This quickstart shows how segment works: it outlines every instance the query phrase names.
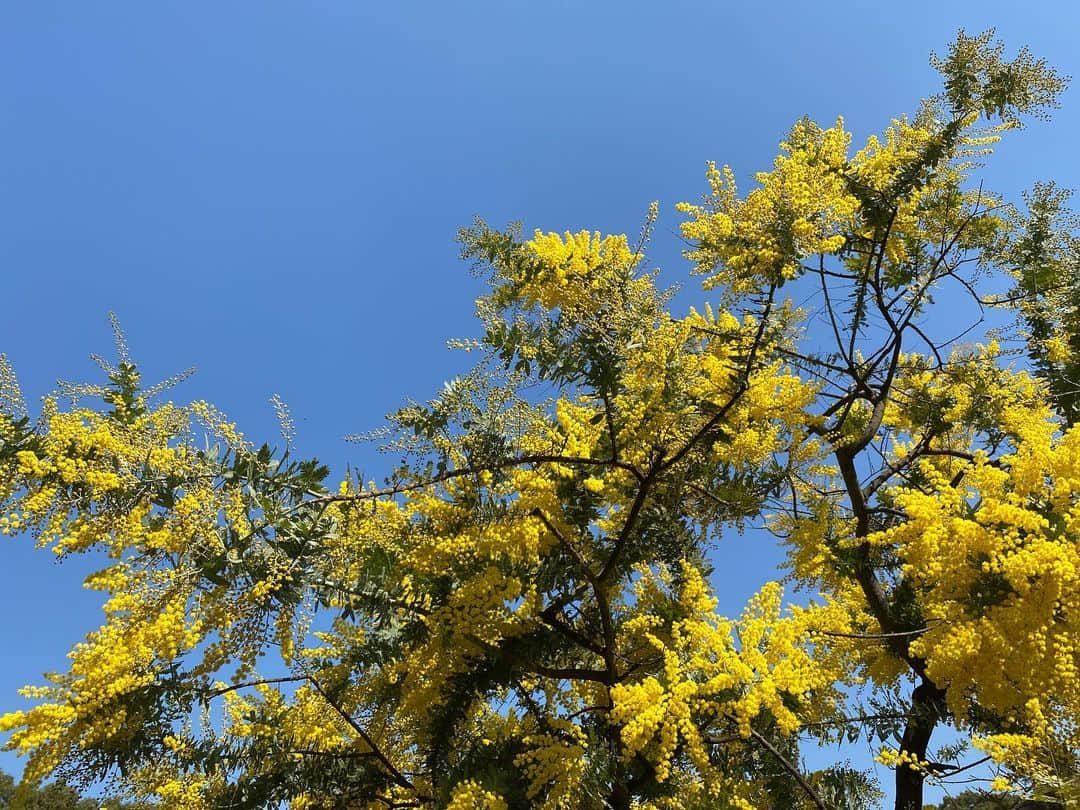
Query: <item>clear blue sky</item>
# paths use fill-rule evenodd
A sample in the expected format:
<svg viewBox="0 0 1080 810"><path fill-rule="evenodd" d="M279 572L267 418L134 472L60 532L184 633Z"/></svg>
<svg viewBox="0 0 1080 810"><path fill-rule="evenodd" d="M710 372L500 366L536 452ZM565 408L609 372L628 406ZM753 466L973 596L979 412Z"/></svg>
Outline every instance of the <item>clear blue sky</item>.
<svg viewBox="0 0 1080 810"><path fill-rule="evenodd" d="M456 257L455 230L478 214L497 224L520 218L527 228L637 231L649 201L660 199L662 215L651 258L670 283L685 280L673 203L700 195L706 159L729 163L741 177L770 163L780 136L803 113L827 123L842 113L859 140L939 87L926 59L962 26L973 32L994 25L1011 48L1026 43L1066 73L1080 73L1075 42L1080 16L1072 3L963 2L543 2L367 2L35 2L0 8L0 350L10 355L32 404L61 378L86 380L95 370L86 355L111 350L106 311L117 311L148 379L196 364L200 373L173 394L177 399L211 398L255 438L277 436L269 395L279 393L293 408L301 452L377 474L383 463L366 447L344 444L343 435L370 429L405 396L426 398L465 361L443 349L446 337L473 335L472 302L479 290ZM23 538L0 544L5 586L0 591L0 708L19 705L14 689L64 665L64 652L97 622L97 601L78 587L88 565L76 560L59 567ZM988 173L997 188L1011 194L1046 176L1080 185L1073 144L1080 127L1080 97L1073 91L1051 125L1038 124L1003 148ZM739 542L718 580L725 608L734 611L771 571L776 552L758 538ZM679 301L703 300L692 280ZM20 770L11 755L1 755L0 768Z"/></svg>

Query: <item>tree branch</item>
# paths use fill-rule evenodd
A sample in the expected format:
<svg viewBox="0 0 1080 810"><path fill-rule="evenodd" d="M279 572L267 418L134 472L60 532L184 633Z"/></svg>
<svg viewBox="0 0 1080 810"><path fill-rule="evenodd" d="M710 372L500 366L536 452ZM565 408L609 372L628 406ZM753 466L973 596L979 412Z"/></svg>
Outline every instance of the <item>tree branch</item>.
<svg viewBox="0 0 1080 810"><path fill-rule="evenodd" d="M827 810L826 806L820 797L796 766L792 763L765 737L756 730L751 728L751 736L776 759L787 772L791 775L818 810Z"/></svg>

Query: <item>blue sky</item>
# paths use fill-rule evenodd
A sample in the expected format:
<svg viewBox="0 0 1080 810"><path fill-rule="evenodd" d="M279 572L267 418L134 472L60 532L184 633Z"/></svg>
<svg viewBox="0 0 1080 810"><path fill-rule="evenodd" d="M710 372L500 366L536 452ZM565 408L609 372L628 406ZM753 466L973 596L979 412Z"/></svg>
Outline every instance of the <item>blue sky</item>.
<svg viewBox="0 0 1080 810"><path fill-rule="evenodd" d="M994 25L1011 49L1026 43L1066 73L1080 73L1075 41L1079 14L1070 3L830 2L456 2L35 2L0 8L0 303L0 348L14 363L31 404L60 378L85 380L96 372L86 355L111 350L106 312L116 310L148 380L195 364L200 372L173 396L212 399L254 438L277 436L269 395L280 393L296 416L300 452L377 474L384 464L368 447L344 444L343 435L372 428L406 396L426 398L467 361L444 350L446 338L475 334L471 303L480 290L458 259L454 232L478 213L494 224L521 219L527 228L637 232L650 200L661 201L661 217L650 259L668 283L687 281L673 205L702 194L704 161L729 162L741 178L768 166L787 127L803 113L829 124L842 113L858 141L939 88L926 59L962 26L974 32ZM0 589L0 707L17 706L14 689L64 665L64 652L97 622L97 601L78 586L89 565L77 560L60 566L21 538L0 543L5 588ZM1051 125L1037 123L1001 148L986 176L1010 196L1042 177L1079 185L1072 143L1080 123L1080 103L1071 92ZM734 541L718 581L725 608L734 611L771 571L776 551L758 537ZM691 279L679 302L706 300ZM0 755L0 768L19 770L11 755Z"/></svg>

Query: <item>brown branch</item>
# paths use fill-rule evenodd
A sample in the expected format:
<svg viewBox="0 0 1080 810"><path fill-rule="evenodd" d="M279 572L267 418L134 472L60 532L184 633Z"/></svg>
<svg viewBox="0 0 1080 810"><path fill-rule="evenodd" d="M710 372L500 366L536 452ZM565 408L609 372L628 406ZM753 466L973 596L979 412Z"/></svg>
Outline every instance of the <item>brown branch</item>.
<svg viewBox="0 0 1080 810"><path fill-rule="evenodd" d="M312 499L309 503L357 502L393 496L410 492L462 477L473 476L481 472L503 469L531 464L555 463L570 465L597 466L621 469L631 473L639 482L645 475L632 464L616 459L599 459L577 456L566 456L558 454L529 454L483 465L465 467L446 471L420 481L350 494L327 494Z"/></svg>
<svg viewBox="0 0 1080 810"><path fill-rule="evenodd" d="M302 682L308 680L306 676L283 676L281 677L261 679L235 684L217 689L207 692L203 695L204 701L221 696L228 693L242 689L262 685L267 685Z"/></svg>
<svg viewBox="0 0 1080 810"><path fill-rule="evenodd" d="M523 665L522 670L530 673L557 680L588 681L611 685L612 682L607 671L576 667L553 667L542 665Z"/></svg>
<svg viewBox="0 0 1080 810"><path fill-rule="evenodd" d="M368 758L376 756L373 751L324 751L308 749L287 749L281 752L290 755L307 756L345 759Z"/></svg>
<svg viewBox="0 0 1080 810"><path fill-rule="evenodd" d="M915 636L920 635L928 631L930 627L922 627L909 630L881 633L860 634L856 633L847 633L835 631L825 631L823 630L811 631L811 635L817 635L831 637L868 640L882 640L900 637Z"/></svg>
<svg viewBox="0 0 1080 810"><path fill-rule="evenodd" d="M840 355L848 365L848 370L851 375L857 378L852 357L845 353L843 342L835 315L828 289L828 285L825 279L826 271L824 265L824 253L819 256L819 271L821 286L830 323Z"/></svg>
<svg viewBox="0 0 1080 810"><path fill-rule="evenodd" d="M688 481L683 484L695 492L719 506L730 506L730 503L706 488L690 481Z"/></svg>
<svg viewBox="0 0 1080 810"><path fill-rule="evenodd" d="M255 680L220 688L207 693L206 698L214 698L236 690L261 685L308 682L326 702L350 727L370 749L370 754L380 762L390 775L393 781L400 787L415 791L415 786L397 769L381 751L362 726L331 697L316 678L310 675L300 676L286 676Z"/></svg>
<svg viewBox="0 0 1080 810"><path fill-rule="evenodd" d="M604 407L605 422L611 447L610 448L611 459L616 462L619 458L617 436L617 432L615 426L613 409L608 392L606 390L602 392L602 399Z"/></svg>
<svg viewBox="0 0 1080 810"><path fill-rule="evenodd" d="M826 806L820 797L796 766L792 763L766 738L756 730L751 728L751 736L776 759L781 765L796 781L818 810L827 810Z"/></svg>
<svg viewBox="0 0 1080 810"><path fill-rule="evenodd" d="M731 734L723 735L718 737L709 735L702 735L702 741L711 745L721 745L738 742L745 742L745 739L739 734L733 733Z"/></svg>
<svg viewBox="0 0 1080 810"><path fill-rule="evenodd" d="M663 467L663 456L661 455L652 465L642 481L625 519L624 524L616 541L613 552L596 578L601 585L607 580L615 569L624 551L639 514L644 505L652 485Z"/></svg>
<svg viewBox="0 0 1080 810"><path fill-rule="evenodd" d="M571 625L563 621L556 615L551 615L541 612L540 617L543 622L579 646L601 657L605 654L603 648Z"/></svg>
<svg viewBox="0 0 1080 810"><path fill-rule="evenodd" d="M912 713L907 722L900 741L899 750L914 757L917 762L925 762L930 738L942 715L945 692L923 676L922 682L913 690L911 699ZM925 773L921 770L898 766L895 771L896 810L921 810Z"/></svg>
<svg viewBox="0 0 1080 810"><path fill-rule="evenodd" d="M802 729L808 729L831 726L850 725L887 720L904 720L908 719L910 715L905 713L882 713L878 714L861 715L839 718L834 720L820 721L803 724Z"/></svg>
<svg viewBox="0 0 1080 810"><path fill-rule="evenodd" d="M991 756L986 756L962 766L957 766L945 763L929 763L928 769L932 768L936 770L949 770L944 778L951 778L960 773L967 771L984 764L991 760Z"/></svg>
<svg viewBox="0 0 1080 810"><path fill-rule="evenodd" d="M671 468L690 452L700 440L714 429L741 398L749 387L749 381L772 309L777 285L773 284L769 288L759 324L749 351L739 383L727 402L703 425L693 435L682 447L666 460L658 460L655 466L661 471Z"/></svg>
<svg viewBox="0 0 1080 810"><path fill-rule="evenodd" d="M897 331L887 309L883 309L879 291L880 273L886 251L887 243L894 225L898 211L897 206L892 206L889 219L884 228L884 234L879 238L875 236L874 242L880 245L876 257L872 248L867 258L867 269L865 275L859 286L847 353L850 358L855 358L855 346L859 330L859 312L865 305L866 292L868 287L872 287L878 298L879 308L895 334ZM871 286L870 275L870 262L874 261L873 277L876 283Z"/></svg>
<svg viewBox="0 0 1080 810"><path fill-rule="evenodd" d="M401 773L380 750L373 740L358 722L333 699L329 696L317 679L312 676L305 676L319 694L365 742L378 760L390 774L395 782L401 787L415 791L415 787L412 782Z"/></svg>
<svg viewBox="0 0 1080 810"><path fill-rule="evenodd" d="M536 508L532 512L557 539L574 561L592 589L600 617L604 641L601 655L604 659L610 684L618 681L615 657L615 634L610 605L601 578L594 574L589 564L570 540L555 527L542 510Z"/></svg>
<svg viewBox="0 0 1080 810"><path fill-rule="evenodd" d="M881 472L865 485L861 490L864 501L868 501L875 492L894 475L912 464L927 450L930 443L936 434L932 431L927 431L911 451L903 457L887 465Z"/></svg>

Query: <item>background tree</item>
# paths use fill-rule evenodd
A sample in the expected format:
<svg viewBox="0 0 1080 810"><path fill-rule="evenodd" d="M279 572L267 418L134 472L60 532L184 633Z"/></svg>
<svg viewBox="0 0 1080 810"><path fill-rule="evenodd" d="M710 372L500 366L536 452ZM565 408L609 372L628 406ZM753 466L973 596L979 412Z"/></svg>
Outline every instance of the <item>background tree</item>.
<svg viewBox="0 0 1080 810"><path fill-rule="evenodd" d="M459 345L480 354L478 366L427 403L410 403L392 415L380 441L402 461L383 486L350 477L329 490L326 467L247 440L209 404L154 404L163 386L144 388L122 342L104 386L70 387L31 422L4 365L5 416L0 423L0 531L31 532L60 555L103 549L113 562L86 582L106 594L105 624L71 652L71 669L26 692L38 705L0 718L33 783L53 772L89 780L113 775L128 792L180 807L330 807L569 808L862 807L874 800L874 784L845 765L808 773L798 758L798 740L895 739L879 758L896 769L896 808L921 808L924 781L975 768L979 761L929 753L935 728L951 724L1003 770L991 787L1034 791L1077 751L1080 561L1073 522L1080 482L1080 433L1069 429L1068 389L1055 382L1048 365L1070 360L1032 276L1031 256L1067 256L1066 219L1054 214L1040 254L1027 220L968 176L998 137L1053 105L1065 82L1024 50L1008 62L990 35L960 35L938 65L946 91L851 155L845 128L798 121L757 187L740 197L730 171L710 167L706 199L684 207L690 259L721 302L678 316L641 263L654 213L641 237L496 231L481 222L461 234L465 254L490 285L477 307L483 336ZM711 554L725 530L763 522L789 546L789 580L813 595L786 606L780 582L766 582L738 619L719 615L708 582ZM1042 379L1007 366L999 346L936 336L933 301L951 286L1021 317ZM1018 292L990 299L976 291L976 275L1010 280ZM281 663L256 666L271 649Z"/></svg>
<svg viewBox="0 0 1080 810"><path fill-rule="evenodd" d="M0 771L0 808L16 810L101 810L102 806L101 802L88 798L83 798L72 788L64 784L55 782L40 787L25 785L18 788L15 780L10 774ZM115 810L139 810L147 805L123 804L112 802L106 806Z"/></svg>
<svg viewBox="0 0 1080 810"><path fill-rule="evenodd" d="M1047 802L1010 796L996 795L977 790L968 790L953 796L946 797L940 805L927 805L928 810L1049 810L1063 806L1056 802Z"/></svg>

